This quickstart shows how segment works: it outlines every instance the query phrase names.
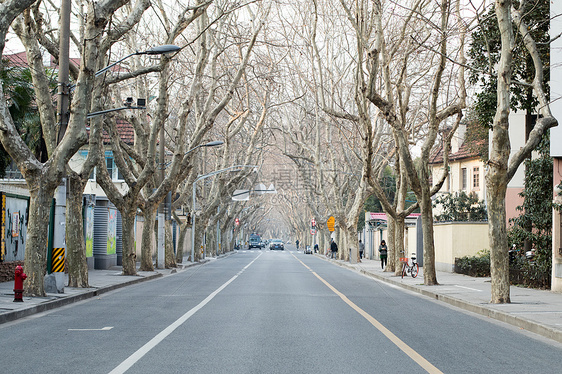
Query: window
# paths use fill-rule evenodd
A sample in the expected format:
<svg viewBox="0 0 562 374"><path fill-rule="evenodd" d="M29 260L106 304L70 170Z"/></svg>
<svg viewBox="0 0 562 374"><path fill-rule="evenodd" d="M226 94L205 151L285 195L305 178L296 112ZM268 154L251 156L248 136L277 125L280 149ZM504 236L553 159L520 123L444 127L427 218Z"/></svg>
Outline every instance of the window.
<svg viewBox="0 0 562 374"><path fill-rule="evenodd" d="M108 172L110 175L112 180L115 181L121 181L124 179L122 174L119 171L114 159L112 152L106 152L105 158L106 160L106 165Z"/></svg>
<svg viewBox="0 0 562 374"><path fill-rule="evenodd" d="M466 190L467 188L467 170L466 168L462 168L461 171L461 175L462 181L461 186L462 184L462 190Z"/></svg>
<svg viewBox="0 0 562 374"><path fill-rule="evenodd" d="M24 178L19 169L13 160L12 160L5 170L5 174L4 179L14 179L19 180L24 179Z"/></svg>
<svg viewBox="0 0 562 374"><path fill-rule="evenodd" d="M115 162L112 151L105 151L105 157L107 170L113 181L120 181L124 180L122 175L119 171Z"/></svg>
<svg viewBox="0 0 562 374"><path fill-rule="evenodd" d="M122 173L118 169L114 159L112 151L105 151L105 157L106 167L110 176L113 181L123 181L124 179ZM96 178L97 167L94 168L89 177L89 180L95 180ZM80 156L87 157L87 151L80 151Z"/></svg>
<svg viewBox="0 0 562 374"><path fill-rule="evenodd" d="M473 170L473 188L475 189L479 189L479 175L480 177L479 171L479 167L474 167Z"/></svg>
<svg viewBox="0 0 562 374"><path fill-rule="evenodd" d="M109 174L112 178L112 181L114 178L114 161L113 157L107 157L106 155L106 166Z"/></svg>

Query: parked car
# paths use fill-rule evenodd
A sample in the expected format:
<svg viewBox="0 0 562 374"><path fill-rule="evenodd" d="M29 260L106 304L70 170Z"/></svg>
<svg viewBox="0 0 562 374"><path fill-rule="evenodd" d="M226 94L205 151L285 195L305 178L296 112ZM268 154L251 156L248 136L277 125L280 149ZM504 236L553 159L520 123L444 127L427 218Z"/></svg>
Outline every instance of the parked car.
<svg viewBox="0 0 562 374"><path fill-rule="evenodd" d="M284 250L284 244L282 240L280 239L272 239L270 243L269 248L271 250Z"/></svg>
<svg viewBox="0 0 562 374"><path fill-rule="evenodd" d="M310 246L311 245L307 245L304 251L305 254L312 254L312 250Z"/></svg>

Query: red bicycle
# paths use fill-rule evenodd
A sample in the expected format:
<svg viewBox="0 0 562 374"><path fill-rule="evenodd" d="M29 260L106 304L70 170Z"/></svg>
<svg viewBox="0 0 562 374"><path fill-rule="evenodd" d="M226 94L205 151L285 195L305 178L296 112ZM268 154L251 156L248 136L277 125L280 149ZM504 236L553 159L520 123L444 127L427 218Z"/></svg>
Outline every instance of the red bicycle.
<svg viewBox="0 0 562 374"><path fill-rule="evenodd" d="M408 258L404 257L400 258L400 260L402 263L402 271L401 273L403 279L405 275L410 275L414 278L416 278L419 272L419 266L417 262L416 254L412 252L411 259L411 265Z"/></svg>

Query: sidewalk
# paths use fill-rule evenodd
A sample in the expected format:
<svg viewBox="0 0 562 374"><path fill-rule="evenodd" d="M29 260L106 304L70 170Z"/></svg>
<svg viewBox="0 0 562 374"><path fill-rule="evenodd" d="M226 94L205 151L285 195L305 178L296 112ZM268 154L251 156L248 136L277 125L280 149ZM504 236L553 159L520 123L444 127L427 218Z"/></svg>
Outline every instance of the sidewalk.
<svg viewBox="0 0 562 374"><path fill-rule="evenodd" d="M168 275L192 266L200 265L213 259L209 258L197 263L188 262L186 257L183 262L177 268L169 269L157 269L153 272L146 272L138 271L136 276L123 276L121 267L113 267L107 270L89 270L88 275L90 288L78 288L64 287L64 293L60 294L56 293L49 293L44 297L23 297L24 302L14 302L14 282L0 282L0 324L12 321L38 313L46 311L79 301L94 297L113 290ZM68 276L65 274L65 284L68 284Z"/></svg>
<svg viewBox="0 0 562 374"><path fill-rule="evenodd" d="M463 309L507 323L562 343L562 294L547 291L511 286L510 295L512 303L508 304L491 304L491 282L489 277L477 278L455 273L437 272L438 286L423 286L423 268L421 268L417 278L396 276L392 273L382 271L380 261L363 259L361 263L353 264L337 260L330 260L321 255L316 255L339 265L349 268L376 279L410 290Z"/></svg>

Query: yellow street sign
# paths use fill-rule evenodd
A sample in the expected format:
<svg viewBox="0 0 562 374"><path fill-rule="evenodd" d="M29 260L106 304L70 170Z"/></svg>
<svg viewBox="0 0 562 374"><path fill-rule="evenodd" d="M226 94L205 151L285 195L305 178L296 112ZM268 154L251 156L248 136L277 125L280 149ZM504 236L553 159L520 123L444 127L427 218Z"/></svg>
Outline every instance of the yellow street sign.
<svg viewBox="0 0 562 374"><path fill-rule="evenodd" d="M332 232L335 230L335 218L332 216L330 216L327 222L327 226L329 231Z"/></svg>

